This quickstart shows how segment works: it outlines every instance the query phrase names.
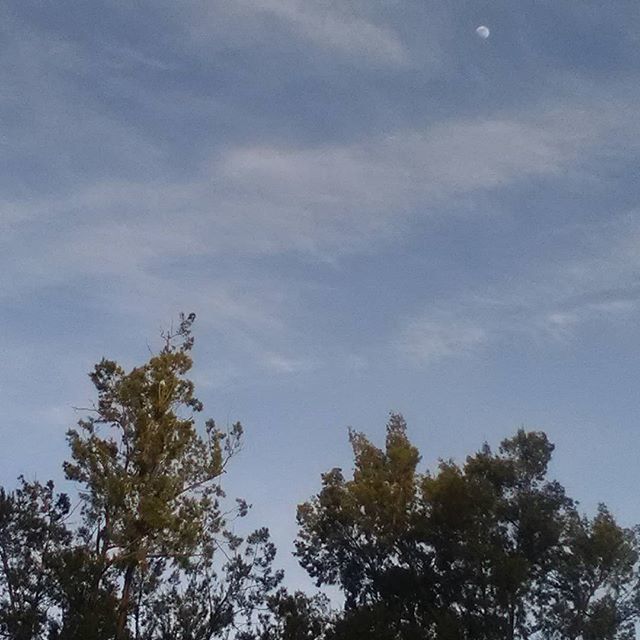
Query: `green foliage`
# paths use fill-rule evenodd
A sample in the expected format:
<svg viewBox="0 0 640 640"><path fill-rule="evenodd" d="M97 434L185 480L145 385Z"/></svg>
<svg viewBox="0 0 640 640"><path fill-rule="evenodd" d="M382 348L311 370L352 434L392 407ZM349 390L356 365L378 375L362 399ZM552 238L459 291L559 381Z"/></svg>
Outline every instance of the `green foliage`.
<svg viewBox="0 0 640 640"><path fill-rule="evenodd" d="M300 532L296 543L298 559L318 585L338 585L345 595L345 608L333 631L335 639L380 638L392 640L467 639L489 640L546 638L589 639L625 639L639 614L637 541L633 532L620 528L604 508L593 520L578 517L575 506L558 483L547 479L547 470L554 447L543 433L520 431L495 453L486 445L462 465L443 461L434 475L418 473L419 454L408 439L403 418L394 414L388 424L385 450L378 449L361 434L350 434L354 455L354 476L347 481L339 468L322 475L322 491L298 509Z"/></svg>
<svg viewBox="0 0 640 640"><path fill-rule="evenodd" d="M118 585L116 580L107 576L104 563L100 557L80 540L76 542L68 548L60 551L53 559L54 580L52 593L55 609L49 612L49 630L46 640L104 640L116 637L117 629Z"/></svg>
<svg viewBox="0 0 640 640"><path fill-rule="evenodd" d="M194 396L193 383L184 378L192 363L189 353L193 343L190 333L193 316L183 320L176 333L167 335L165 347L146 364L127 373L113 361L103 360L96 366L91 378L98 392L98 404L93 415L79 424L80 429L68 432L73 461L64 464L67 478L82 483L87 528L98 527L100 552L112 564L126 568L142 566L152 557L187 558L207 527L221 528L217 500L223 495L218 481L229 457L238 449L243 429L237 423L228 434L219 430L213 421L207 421L204 438L196 431L194 414L202 410L202 405Z"/></svg>
<svg viewBox="0 0 640 640"><path fill-rule="evenodd" d="M90 415L67 433L72 457L63 466L67 478L79 484L81 522L74 529L66 526L70 503L65 496L54 496L53 485L24 484L13 494L0 493L0 635L13 640L205 640L227 637L236 629L251 630L257 621L257 611L282 580L282 574L272 569L275 551L266 529L260 529L244 539L230 532L230 520L245 516L249 506L240 499L228 510L221 481L228 464L241 445L242 429L239 423L224 431L209 419L199 428L195 420L203 408L187 375L192 366L191 351L194 343L191 331L195 316L182 317L176 330L164 334L164 347L144 364L127 372L114 361L103 359L90 375L97 393L97 402L89 411Z"/></svg>
<svg viewBox="0 0 640 640"><path fill-rule="evenodd" d="M600 505L595 517L590 519L573 515L551 571L553 586L542 603L541 629L552 640L571 640L579 638L586 640L625 640L635 638L635 624L640 606L639 576L636 568L638 561L638 540L634 530L620 528L604 505Z"/></svg>
<svg viewBox="0 0 640 640"><path fill-rule="evenodd" d="M350 438L354 453L354 476L352 481L346 482L339 468L322 475L323 489L314 501L300 506L298 510L298 517L301 527L297 548L301 563L318 584L340 584L344 590L348 605L364 604L377 594L377 578L396 565L401 553L410 522L415 519L418 502L415 469L420 457L406 437L406 428L400 417L394 417L389 426L386 451L377 450L362 434L351 432Z"/></svg>
<svg viewBox="0 0 640 640"><path fill-rule="evenodd" d="M92 599L116 607L116 639L196 638L204 640L218 636L237 621L240 611L249 621L256 603L282 579L270 571L274 553L265 529L250 536L243 552L242 541L227 530L228 516L245 516L248 506L241 500L230 513L224 513L221 501L225 496L220 481L229 460L241 445L242 428L238 422L225 432L208 419L201 434L194 419L204 406L195 396L194 385L186 376L191 366L193 314L182 318L177 330L164 334L165 346L145 364L127 372L115 362L102 359L91 375L99 400L89 418L79 422L79 429L68 431L72 460L64 464L67 477L82 484L84 524L80 532L86 549L94 550L87 556L99 571ZM62 638L70 622L67 617L62 623Z"/></svg>
<svg viewBox="0 0 640 640"><path fill-rule="evenodd" d="M259 617L259 622L254 629L239 634L237 640L328 640L331 623L332 618L329 607L329 601L325 596L319 595L311 597L299 590L292 594L282 587L266 599L267 610L262 612Z"/></svg>
<svg viewBox="0 0 640 640"><path fill-rule="evenodd" d="M268 530L261 529L248 536L243 552L233 554L223 566L221 575L216 575L211 556L206 555L184 572L174 572L165 587L150 595L151 599L146 630L140 637L151 640L205 640L222 637L230 628L246 629L247 637L251 637L250 630L253 625L252 615L255 609L263 606L267 594L274 590L282 579L282 574L271 570L276 548L269 540ZM239 548L241 540L236 538L231 545L235 550Z"/></svg>
<svg viewBox="0 0 640 640"><path fill-rule="evenodd" d="M46 628L48 611L54 600L55 571L54 566L57 558L69 543L71 538L64 522L69 513L70 505L67 496L54 494L53 484L28 483L21 477L19 488L10 494L0 488L0 637L16 640L29 640L40 636Z"/></svg>

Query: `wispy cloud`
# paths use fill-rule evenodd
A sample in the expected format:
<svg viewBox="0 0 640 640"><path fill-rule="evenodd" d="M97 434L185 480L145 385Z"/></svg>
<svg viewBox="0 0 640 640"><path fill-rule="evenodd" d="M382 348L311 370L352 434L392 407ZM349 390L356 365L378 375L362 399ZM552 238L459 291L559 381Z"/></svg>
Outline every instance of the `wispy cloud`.
<svg viewBox="0 0 640 640"><path fill-rule="evenodd" d="M419 364L430 364L441 359L454 356L459 357L476 351L488 340L484 329L465 320L458 320L433 313L424 315L409 322L407 326L403 328L397 343L398 350L412 361Z"/></svg>
<svg viewBox="0 0 640 640"><path fill-rule="evenodd" d="M139 67L153 71L167 72L179 70L179 65L168 62L158 57L146 54L142 50L122 44L117 45L106 43L103 47L107 58L106 63L117 69L123 69L134 67Z"/></svg>
<svg viewBox="0 0 640 640"><path fill-rule="evenodd" d="M442 209L455 210L456 199L477 192L491 192L533 177L553 179L584 168L584 159L594 153L611 153L617 125L597 109L591 113L566 107L521 115L448 121L421 131L402 130L347 145L303 146L235 146L217 152L189 181L167 175L162 164L156 166L160 176L132 181L89 181L76 187L40 198L14 199L0 203L1 264L6 276L0 284L0 295L7 300L63 286L85 291L96 303L131 314L148 307L171 316L177 308L205 308L215 327L231 336L266 367L283 372L296 370L308 361L284 348L288 312L300 294L256 274L251 284L225 274L215 277L190 275L191 289L182 291L182 273L169 267L236 255L248 258L293 254L333 261L349 253L375 251L377 244L406 233L416 220L441 215ZM452 316L463 320L445 327L429 316L403 329L404 349L432 359L480 347L495 336L497 311L492 300L464 300ZM552 327L559 334L570 331L576 311L567 307L568 294L561 297L554 273L552 295L537 287L524 294L511 294L507 323L512 331L523 316L525 324ZM570 270L580 282L591 281L594 268L576 263ZM546 300L541 312L531 313L539 298ZM573 280L563 279L560 286L575 291ZM582 307L603 310L604 301ZM503 307L505 292L496 293ZM579 276L579 270L587 268L589 276Z"/></svg>
<svg viewBox="0 0 640 640"><path fill-rule="evenodd" d="M396 350L416 363L427 364L444 357L463 355L515 342L547 346L551 343L566 342L578 337L582 328L590 323L626 321L640 313L640 214L634 211L620 219L576 230L573 241L579 249L579 256L571 259L557 259L544 266L525 272L514 281L510 279L502 285L494 285L482 294L470 291L446 300L437 300L420 314L406 321L399 327L393 342Z"/></svg>
<svg viewBox="0 0 640 640"><path fill-rule="evenodd" d="M160 166L166 157L162 148L127 120L105 107L95 86L111 82L106 67L94 53L78 43L51 33L30 29L4 11L0 10L0 36L5 44L0 67L0 117L2 124L0 131L0 180L5 200L0 223L21 217L11 210L11 196L25 200L20 204L24 214L29 209L29 200L45 193L53 197L60 190L71 185L82 188L94 181L104 180L106 175L112 180L134 173L142 178L148 175L147 168Z"/></svg>
<svg viewBox="0 0 640 640"><path fill-rule="evenodd" d="M233 31L239 31L246 36L248 31L262 32L270 26L266 19L272 18L282 25L291 36L298 38L305 43L347 58L351 63L390 66L402 66L408 63L408 52L397 34L387 26L376 24L359 10L356 3L310 0L224 0L213 5L196 2L190 4L191 29L201 43L205 42L206 34L217 33L223 20L225 26L225 37L230 38Z"/></svg>
<svg viewBox="0 0 640 640"><path fill-rule="evenodd" d="M85 373L102 354L130 366L146 358L145 339L153 349L160 329L180 311L197 312L195 375L208 415L250 418L258 427L250 435L241 481L254 484L248 494L281 495L292 506L305 497L291 486L290 473L268 474L267 484L253 471L280 465L283 451L293 449L301 469L308 473L311 451L318 471L334 464L336 430L317 426L373 419L398 402L416 414L450 425L479 406L498 403L502 368L521 355L531 377L566 383L557 390L565 403L625 420L618 400L628 391L609 372L589 372L593 389L603 382L601 398L576 393L575 360L551 357L555 350L587 348L583 341L601 329L602 345L615 345L612 327L631 335L640 317L640 188L635 187L640 140L637 30L633 10L584 10L583 3L443 3L434 0L137 0L136 2L78 3L71 20L60 11L59 3L9 0L0 7L0 375L5 480L29 468L47 476L57 473L66 429L77 417L71 408L94 397ZM523 375L519 408L502 414L510 420L537 414L541 396ZM487 355L486 385L481 397L459 392L473 365ZM413 391L429 380L440 401L427 406ZM480 43L472 31L481 21L492 28L492 38ZM483 407L486 423L505 424L494 410ZM292 533L282 526L279 546L288 547ZM601 349L603 363L628 364ZM628 439L609 438L629 452ZM405 363L434 368L417 372ZM560 401L551 411L566 416Z"/></svg>
<svg viewBox="0 0 640 640"><path fill-rule="evenodd" d="M30 219L75 220L84 211L80 228L109 228L110 235L127 231L142 250L178 253L220 252L227 248L254 253L276 253L289 251L341 253L368 248L377 239L396 234L413 218L435 215L438 208L459 196L478 190L489 191L533 177L552 177L580 166L583 157L611 132L611 125L595 118L587 124L585 114L567 109L542 116L452 121L419 131L403 131L363 141L359 144L312 147L240 146L219 152L191 181L149 179L141 182L98 182L38 201L4 201L3 226Z"/></svg>

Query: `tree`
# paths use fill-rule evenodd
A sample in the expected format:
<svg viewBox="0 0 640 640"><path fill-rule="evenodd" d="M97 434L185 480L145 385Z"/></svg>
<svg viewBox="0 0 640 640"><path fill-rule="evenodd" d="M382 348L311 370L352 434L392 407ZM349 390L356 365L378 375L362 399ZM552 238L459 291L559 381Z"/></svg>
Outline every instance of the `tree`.
<svg viewBox="0 0 640 640"><path fill-rule="evenodd" d="M504 440L497 455L486 445L460 468L450 463L442 464L438 476L424 479L422 496L426 511L425 525L426 539L433 549L437 572L448 609L458 611L459 626L472 637L501 638L527 638L535 631L536 621L531 614L536 594L548 588L548 575L568 517L573 511L573 504L559 483L547 480L545 475L554 449L544 433L520 431L513 438Z"/></svg>
<svg viewBox="0 0 640 640"><path fill-rule="evenodd" d="M21 477L19 487L11 494L0 488L0 637L16 640L29 640L40 636L46 630L49 610L54 601L55 561L71 541L71 535L65 523L71 507L67 495L55 495L52 481L45 484L27 482Z"/></svg>
<svg viewBox="0 0 640 640"><path fill-rule="evenodd" d="M274 552L265 529L248 539L248 557L242 555L242 540L226 529L230 515L244 516L248 506L241 500L231 512L224 512L221 502L225 495L220 482L229 461L241 445L242 427L238 422L225 432L208 419L201 435L194 420L204 407L194 394L194 385L186 376L192 365L190 353L194 342L191 332L195 314L182 318L177 330L164 334L164 348L143 365L127 372L114 361L103 359L90 374L99 398L86 419L68 433L72 459L63 465L68 479L81 483L83 525L79 531L80 549L68 560L72 563L84 558L84 573L91 584L89 601L102 603L106 612L111 606L116 640L151 638L212 638L237 621L235 616L240 608L250 619L251 611L264 592L274 588L282 577L270 569ZM74 627L82 628L74 603L78 596L66 590L67 606L62 605L63 617L56 638L74 638ZM226 578L222 582L216 569Z"/></svg>
<svg viewBox="0 0 640 640"><path fill-rule="evenodd" d="M321 492L298 509L300 532L296 543L298 559L318 585L338 585L345 595L345 607L333 630L335 639L354 640L374 637L386 640L490 640L548 638L583 640L626 638L633 621L638 618L638 573L635 535L617 526L606 510L601 510L593 521L578 516L575 505L559 483L546 479L553 448L544 433L521 431L503 442L496 454L486 444L462 465L443 460L435 474L417 472L420 455L406 435L406 424L400 415L391 415L384 451L374 446L362 434L350 433L354 456L354 476L347 480L338 468L323 475Z"/></svg>
<svg viewBox="0 0 640 640"><path fill-rule="evenodd" d="M562 545L558 550L551 572L553 587L541 604L541 629L544 636L553 640L630 640L635 638L635 625L640 609L640 591L638 587L638 543L636 531L619 526L607 508L601 504L596 515L592 519L574 514L569 523Z"/></svg>
<svg viewBox="0 0 640 640"><path fill-rule="evenodd" d="M377 637L387 639L402 637L431 637L435 630L437 615L425 620L422 613L439 608L436 595L432 588L432 550L418 543L416 536L421 515L419 496L419 476L416 471L420 456L406 436L406 426L401 416L392 416L387 429L386 447L384 451L377 449L361 433L351 432L350 438L354 454L353 480L347 481L339 468L322 475L323 488L313 500L300 506L298 512L300 531L296 546L301 564L316 581L317 586L336 584L342 588L345 598L345 615L336 627L339 637ZM417 601L422 603L420 610L414 606Z"/></svg>
<svg viewBox="0 0 640 640"><path fill-rule="evenodd" d="M174 572L164 588L145 596L151 598L149 620L146 631L139 637L150 640L206 640L223 636L228 629L233 628L238 636L251 638L255 621L252 615L255 609L263 609L268 596L279 584L282 577L280 573L271 571L271 565L275 556L275 546L269 541L268 530L261 529L248 536L242 553L234 553L221 569L221 575L216 575L213 565L213 554L205 554L185 572ZM234 550L242 541L239 537L230 543Z"/></svg>

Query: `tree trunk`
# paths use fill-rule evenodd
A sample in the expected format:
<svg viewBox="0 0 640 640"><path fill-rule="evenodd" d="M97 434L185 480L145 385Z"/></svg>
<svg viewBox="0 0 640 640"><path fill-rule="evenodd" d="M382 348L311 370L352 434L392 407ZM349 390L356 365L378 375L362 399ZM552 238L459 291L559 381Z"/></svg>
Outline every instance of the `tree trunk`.
<svg viewBox="0 0 640 640"><path fill-rule="evenodd" d="M135 564L128 565L125 574L122 595L119 607L118 619L116 631L116 636L117 640L126 640L126 635L127 617L131 595L131 591L132 587L135 570Z"/></svg>
<svg viewBox="0 0 640 640"><path fill-rule="evenodd" d="M507 640L514 640L515 634L515 606L512 602L509 606L508 623L508 627L507 634L508 632Z"/></svg>

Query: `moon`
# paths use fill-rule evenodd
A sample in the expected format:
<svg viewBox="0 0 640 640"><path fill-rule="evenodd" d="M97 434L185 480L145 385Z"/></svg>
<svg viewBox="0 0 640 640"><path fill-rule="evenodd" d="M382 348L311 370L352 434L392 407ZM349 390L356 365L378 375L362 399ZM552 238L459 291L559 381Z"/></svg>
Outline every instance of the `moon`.
<svg viewBox="0 0 640 640"><path fill-rule="evenodd" d="M482 25L477 27L475 31L478 36L483 40L489 38L490 34L490 29L486 26Z"/></svg>

